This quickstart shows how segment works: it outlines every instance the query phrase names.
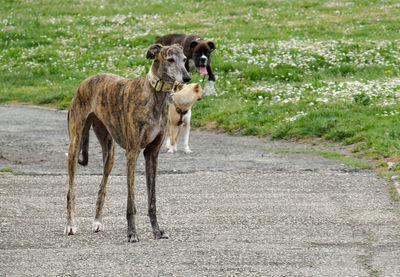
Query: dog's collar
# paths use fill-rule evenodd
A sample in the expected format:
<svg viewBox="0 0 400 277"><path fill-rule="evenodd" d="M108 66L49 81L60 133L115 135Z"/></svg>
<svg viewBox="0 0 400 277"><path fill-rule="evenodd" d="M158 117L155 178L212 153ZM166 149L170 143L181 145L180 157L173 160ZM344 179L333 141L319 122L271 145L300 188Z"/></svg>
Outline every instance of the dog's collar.
<svg viewBox="0 0 400 277"><path fill-rule="evenodd" d="M177 113L180 115L180 120L179 118L178 126L180 126L183 122L183 116L186 115L189 110L184 111L177 106L175 102L173 102L174 105Z"/></svg>
<svg viewBox="0 0 400 277"><path fill-rule="evenodd" d="M151 86L158 92L169 92L173 90L179 83L180 82L174 81L163 81L161 80L157 77L150 71L148 75L149 75L149 81Z"/></svg>

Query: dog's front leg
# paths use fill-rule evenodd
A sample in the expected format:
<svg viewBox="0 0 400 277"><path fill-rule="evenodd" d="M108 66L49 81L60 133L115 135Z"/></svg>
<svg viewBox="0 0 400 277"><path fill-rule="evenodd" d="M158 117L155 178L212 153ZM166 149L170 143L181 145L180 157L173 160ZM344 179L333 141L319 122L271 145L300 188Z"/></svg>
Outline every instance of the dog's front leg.
<svg viewBox="0 0 400 277"><path fill-rule="evenodd" d="M135 222L136 210L135 204L134 181L135 169L138 156L139 152L137 147L130 151L127 150L126 156L127 160L127 185L128 189L127 206L127 215L126 213L128 227L127 232L128 242L138 242L139 240L136 230Z"/></svg>
<svg viewBox="0 0 400 277"><path fill-rule="evenodd" d="M189 123L184 125L183 128L183 133L184 149L184 153L187 154L191 154L192 152L189 146L189 142L190 124L190 120Z"/></svg>
<svg viewBox="0 0 400 277"><path fill-rule="evenodd" d="M190 126L191 114L191 110L188 110L187 114L184 116L183 121L184 124L183 124L180 126L182 130L183 128L182 137L183 135L184 152L185 154L189 154L192 153L189 146L189 140Z"/></svg>
<svg viewBox="0 0 400 277"><path fill-rule="evenodd" d="M210 81L215 82L215 77L212 70L210 65L208 65L206 66L208 77L208 81L210 82L212 82Z"/></svg>
<svg viewBox="0 0 400 277"><path fill-rule="evenodd" d="M144 153L146 164L146 180L148 196L148 213L150 220L154 236L157 239L168 239L169 235L167 231L160 230L157 219L156 208L156 177L157 165L159 150L161 144L160 142L160 146L155 146L151 145L145 149Z"/></svg>
<svg viewBox="0 0 400 277"><path fill-rule="evenodd" d="M173 127L172 131L171 132L171 144L170 151L167 151L171 153L177 152L177 146L178 138L181 126L177 126L179 127Z"/></svg>
<svg viewBox="0 0 400 277"><path fill-rule="evenodd" d="M168 149L168 153L173 153L174 151L173 145L172 143L172 139L174 135L174 129L175 129L174 125L170 122L169 121L167 128L167 136L165 140L166 142L166 148Z"/></svg>
<svg viewBox="0 0 400 277"><path fill-rule="evenodd" d="M215 94L216 93L215 88L215 77L213 73L210 65L207 65L206 69L207 69L208 76L208 80L206 84L204 85L203 94L204 95L206 96Z"/></svg>
<svg viewBox="0 0 400 277"><path fill-rule="evenodd" d="M92 231L95 232L104 231L104 226L102 222L102 218L104 202L106 194L106 186L108 178L113 166L114 160L114 142L111 136L103 124L95 124L94 129L95 133L98 138L102 148L104 169L103 170L103 177L101 183L99 187L98 195L96 203L96 212L92 227Z"/></svg>

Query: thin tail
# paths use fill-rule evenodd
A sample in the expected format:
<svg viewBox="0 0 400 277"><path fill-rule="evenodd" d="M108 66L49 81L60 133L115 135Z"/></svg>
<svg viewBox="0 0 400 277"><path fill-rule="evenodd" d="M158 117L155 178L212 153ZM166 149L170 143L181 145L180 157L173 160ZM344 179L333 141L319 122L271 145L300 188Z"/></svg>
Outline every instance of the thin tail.
<svg viewBox="0 0 400 277"><path fill-rule="evenodd" d="M82 133L81 147L80 151L82 155L82 159L78 159L78 163L84 166L86 166L88 165L88 161L89 141L89 131L92 124L92 121L90 120L90 116L89 116L86 121L85 126Z"/></svg>

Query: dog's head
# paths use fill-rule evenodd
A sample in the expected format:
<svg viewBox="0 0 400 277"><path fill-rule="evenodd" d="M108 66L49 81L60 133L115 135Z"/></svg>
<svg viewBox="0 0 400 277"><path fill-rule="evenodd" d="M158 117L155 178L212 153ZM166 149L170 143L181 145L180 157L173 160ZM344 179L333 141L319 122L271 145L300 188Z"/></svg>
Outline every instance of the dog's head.
<svg viewBox="0 0 400 277"><path fill-rule="evenodd" d="M151 69L153 74L155 74L160 80L165 81L177 81L181 83L185 83L190 81L190 77L185 67L186 58L183 52L183 48L179 44L175 44L171 46L164 46L160 44L154 44L150 46L147 52L146 59L154 59L154 61Z"/></svg>
<svg viewBox="0 0 400 277"><path fill-rule="evenodd" d="M207 75L207 72L206 67L210 65L211 56L211 52L216 49L215 44L211 41L197 40L195 40L191 42L190 47L192 55L192 58L198 71L203 75Z"/></svg>
<svg viewBox="0 0 400 277"><path fill-rule="evenodd" d="M186 110L190 109L193 104L197 101L202 99L202 89L199 83L194 83L192 84L180 84L175 88L174 92L173 97L175 104L176 105L183 110Z"/></svg>

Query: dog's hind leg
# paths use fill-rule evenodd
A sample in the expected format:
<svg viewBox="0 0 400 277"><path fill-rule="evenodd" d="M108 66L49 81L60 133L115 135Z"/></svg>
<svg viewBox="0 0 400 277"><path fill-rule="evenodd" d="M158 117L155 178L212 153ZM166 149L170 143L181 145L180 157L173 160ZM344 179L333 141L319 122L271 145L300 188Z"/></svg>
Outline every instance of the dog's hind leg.
<svg viewBox="0 0 400 277"><path fill-rule="evenodd" d="M69 185L69 189L67 195L67 223L65 227L64 233L67 235L74 235L76 231L75 223L74 218L75 204L74 181L75 174L77 166L77 162L80 148L81 144L81 138L84 126L87 118L87 114L72 104L68 114L68 128L70 139L70 143L68 155L68 165Z"/></svg>
<svg viewBox="0 0 400 277"><path fill-rule="evenodd" d="M96 212L92 227L92 231L95 232L103 231L104 227L102 222L102 218L104 202L106 194L106 186L108 178L113 166L114 160L114 153L115 145L113 140L110 134L106 128L103 124L99 119L95 118L93 124L93 128L96 135L100 143L102 148L103 160L103 177L99 187L98 195L96 205Z"/></svg>
<svg viewBox="0 0 400 277"><path fill-rule="evenodd" d="M157 239L169 239L169 234L165 230L160 230L157 219L156 210L156 177L157 165L159 150L161 146L162 142L162 135L160 135L153 143L146 147L144 151L146 175L146 179L148 198L148 213L150 220L154 236Z"/></svg>

